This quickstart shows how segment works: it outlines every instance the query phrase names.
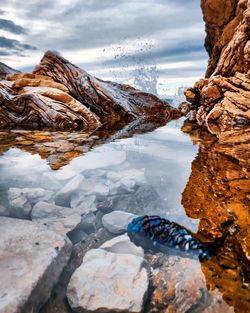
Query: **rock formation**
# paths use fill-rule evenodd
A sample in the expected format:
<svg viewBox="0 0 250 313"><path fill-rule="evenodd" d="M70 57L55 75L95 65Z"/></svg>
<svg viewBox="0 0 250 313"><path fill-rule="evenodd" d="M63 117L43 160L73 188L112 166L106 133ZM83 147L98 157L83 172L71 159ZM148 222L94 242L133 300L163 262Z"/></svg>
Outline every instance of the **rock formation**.
<svg viewBox="0 0 250 313"><path fill-rule="evenodd" d="M205 46L209 55L209 62L206 77L197 82L194 87L187 90L186 93L187 100L191 102L196 112L196 119L199 125L206 125L211 132L216 134L229 129L234 125L250 123L250 2L246 0L225 0L221 1L211 0L202 0L201 5L206 26L207 36L205 42Z"/></svg>
<svg viewBox="0 0 250 313"><path fill-rule="evenodd" d="M236 133L229 131L221 134L219 139L206 130L202 129L191 123L184 123L183 131L188 132L195 143L199 142L200 148L197 156L192 165L192 172L189 179L182 196L182 203L188 216L192 218L200 219L198 234L203 241L209 242L214 241L220 243L216 256L206 262L202 263L202 270L204 273L207 281L207 285L213 290L217 287L222 294L224 299L229 305L234 306L235 312L242 312L249 311L249 281L250 277L249 272L250 251L249 240L250 236L249 227L250 223L249 204L250 169L249 164L250 154L249 147L250 131L243 130Z"/></svg>
<svg viewBox="0 0 250 313"><path fill-rule="evenodd" d="M0 63L0 79L3 79L7 76L5 75L18 73L20 72L12 68L1 62Z"/></svg>
<svg viewBox="0 0 250 313"><path fill-rule="evenodd" d="M130 121L139 116L152 116L156 115L173 116L179 113L163 101L159 99L155 96L135 89L129 86L101 80L90 75L76 66L70 63L62 57L49 51L45 53L40 63L35 69L32 74L18 74L8 75L0 81L0 128L23 126L35 128L43 127L60 130L92 130L97 128L102 124L114 122L124 119Z"/></svg>

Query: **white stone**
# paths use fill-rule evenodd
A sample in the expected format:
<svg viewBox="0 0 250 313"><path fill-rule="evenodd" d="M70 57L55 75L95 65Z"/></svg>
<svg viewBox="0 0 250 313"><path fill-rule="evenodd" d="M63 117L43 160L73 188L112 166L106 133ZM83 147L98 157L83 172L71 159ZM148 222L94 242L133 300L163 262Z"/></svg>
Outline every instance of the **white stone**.
<svg viewBox="0 0 250 313"><path fill-rule="evenodd" d="M80 191L84 194L86 195L90 195L97 194L105 196L108 195L109 191L109 187L102 181L97 181L95 177L94 179L85 179L82 183L80 187Z"/></svg>
<svg viewBox="0 0 250 313"><path fill-rule="evenodd" d="M52 190L56 191L62 188L62 185L60 181L59 181L55 178L53 173L49 172L45 172L41 177L41 186L50 190Z"/></svg>
<svg viewBox="0 0 250 313"><path fill-rule="evenodd" d="M96 197L95 195L90 195L86 196L85 194L80 194L80 193L78 194L73 196L70 203L70 206L75 209L75 208L81 210L83 214L84 213L87 213L91 211L96 211L96 207L95 203Z"/></svg>
<svg viewBox="0 0 250 313"><path fill-rule="evenodd" d="M58 191L55 197L55 200L56 204L60 205L64 205L66 202L70 201L72 194L74 194L78 189L84 181L84 177L83 176L78 174L77 176L76 176L67 183L62 189Z"/></svg>
<svg viewBox="0 0 250 313"><path fill-rule="evenodd" d="M145 180L144 170L134 169L125 169L127 170L117 171L109 171L107 175L107 178L112 179L110 180L117 181L123 179L129 180L133 180L135 182L139 183L143 183Z"/></svg>
<svg viewBox="0 0 250 313"><path fill-rule="evenodd" d="M69 240L51 231L46 227L33 222L18 219L1 217L0 222L1 235L0 246L1 255L0 262L0 275L1 279L0 290L0 313L7 313L30 312L38 312L40 308L48 299L54 285L58 280L61 273L68 261L72 250L71 244Z"/></svg>
<svg viewBox="0 0 250 313"><path fill-rule="evenodd" d="M132 312L134 313L141 312L146 298L149 280L148 273L147 264L142 257L129 254L116 254L100 249L94 249L87 252L80 267L75 271L70 280L67 290L67 296L70 306L74 309L90 312Z"/></svg>
<svg viewBox="0 0 250 313"><path fill-rule="evenodd" d="M68 208L63 207L53 204L41 201L36 204L32 209L31 216L32 220L46 225L50 229L62 235L65 235L69 232L75 229L81 222L81 215L79 211Z"/></svg>
<svg viewBox="0 0 250 313"><path fill-rule="evenodd" d="M30 214L31 210L31 205L28 200L24 193L20 193L15 190L17 188L10 188L8 191L8 197L10 209L10 216L20 218L28 218Z"/></svg>
<svg viewBox="0 0 250 313"><path fill-rule="evenodd" d="M143 251L142 247L138 247L132 242L130 240L126 233L125 235L118 236L106 242L100 246L100 248L106 250L106 251L121 254L131 254L136 255L142 257L144 257L144 249Z"/></svg>
<svg viewBox="0 0 250 313"><path fill-rule="evenodd" d="M122 211L114 211L112 212L107 214L102 217L102 223L105 228L110 232L114 234L120 234L127 231L127 226L130 221L134 218L138 216L134 214Z"/></svg>
<svg viewBox="0 0 250 313"><path fill-rule="evenodd" d="M11 199L15 199L23 195L31 202L43 201L47 201L50 200L53 194L53 192L46 190L42 188L10 188L8 191L8 198Z"/></svg>

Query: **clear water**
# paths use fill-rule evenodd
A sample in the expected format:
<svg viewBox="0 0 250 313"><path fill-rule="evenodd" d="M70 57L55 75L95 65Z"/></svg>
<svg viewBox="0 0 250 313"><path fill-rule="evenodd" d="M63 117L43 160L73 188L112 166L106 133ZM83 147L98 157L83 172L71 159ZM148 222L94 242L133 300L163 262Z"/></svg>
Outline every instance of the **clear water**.
<svg viewBox="0 0 250 313"><path fill-rule="evenodd" d="M126 132L112 135L103 144L99 134L95 134L92 141L79 141L73 148L74 152L72 155L70 147L62 148L65 143L69 144L73 142L72 135L63 133L45 134L56 139L59 143L56 149L51 152L50 149L55 147L54 143L50 144L45 140L38 148L33 140L27 140L26 131L2 133L1 137L2 145L2 154L0 158L0 205L4 206L11 217L18 217L11 207L9 191L10 188L41 188L51 195L46 201L74 209L82 205L88 206L89 212L84 218L95 226L86 229L86 235L96 230L101 225L95 222L98 210L102 215L113 210L121 210L141 215L146 214L157 214L182 225L194 232L198 230L200 220L188 217L182 203L182 195L191 174L191 166L198 153L199 145L192 142L189 136L180 131L184 120L181 119L177 121L172 121L149 132L139 132L126 136ZM233 306L235 306L235 312L245 312L245 304L241 306L223 299L224 292L228 297L226 285L231 283L231 276L224 278L222 287L212 281L207 269L216 266L212 263L209 268L196 261L169 257L167 269L163 269L163 274L173 267L173 273L166 278L176 287L175 302L176 308L181 307L183 300L190 296L194 301L193 305L186 304L187 312L205 312L210 305L213 312L234 312ZM71 190L70 195L65 197L57 197L57 192L80 174L83 178L82 183ZM65 151L69 158L68 162L63 162L56 166L57 170L52 169L55 164L54 160ZM249 301L244 294L232 295L238 299L243 298L242 302ZM179 284L188 293L183 295L177 293ZM44 198L38 198L31 200L31 205ZM87 152L83 153L79 147L85 147ZM94 140L100 145L90 144ZM29 214L22 218L31 219ZM167 297L162 291L162 298ZM42 149L44 145L47 150ZM77 150L79 154L74 154ZM215 276L220 275L216 272Z"/></svg>

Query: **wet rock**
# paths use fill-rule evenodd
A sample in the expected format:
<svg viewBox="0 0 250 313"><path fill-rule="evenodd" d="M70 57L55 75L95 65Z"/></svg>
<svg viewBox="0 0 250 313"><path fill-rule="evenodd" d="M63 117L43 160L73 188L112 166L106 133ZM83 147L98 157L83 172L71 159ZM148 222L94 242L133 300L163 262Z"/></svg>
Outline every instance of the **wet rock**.
<svg viewBox="0 0 250 313"><path fill-rule="evenodd" d="M112 122L114 123L123 119L129 121L143 115L152 116L157 115L161 117L169 118L178 115L178 110L172 108L164 101L151 94L139 91L132 87L126 85L100 80L87 73L57 54L47 50L40 63L32 73L5 75L0 82L0 92L2 103L0 110L0 127L9 127L26 126L34 128L43 127L60 130L86 130L91 131L96 129L103 123ZM68 151L70 143L60 145L59 150L62 152ZM0 66L0 80L1 78L1 70L2 66Z"/></svg>
<svg viewBox="0 0 250 313"><path fill-rule="evenodd" d="M127 169L129 170L117 171L109 171L107 174L107 178L115 182L119 182L120 185L123 185L129 188L135 187L133 186L136 184L141 184L145 182L145 179L144 170L132 169Z"/></svg>
<svg viewBox="0 0 250 313"><path fill-rule="evenodd" d="M121 254L130 254L139 256L143 258L144 256L144 252L142 248L141 247L137 247L135 244L130 241L129 237L125 234L120 236L119 236L112 239L106 242L100 246L100 249L103 249L109 252Z"/></svg>
<svg viewBox="0 0 250 313"><path fill-rule="evenodd" d="M99 195L106 196L109 192L109 188L104 181L98 179L98 182L95 177L94 179L85 179L81 184L80 188L80 192L85 195Z"/></svg>
<svg viewBox="0 0 250 313"><path fill-rule="evenodd" d="M161 198L157 191L155 190L153 186L144 184L146 185L137 186L129 192L119 192L113 195L109 195L103 202L100 206L106 209L108 208L115 211L125 211L140 215L147 214L153 215L154 214L161 214L163 209L164 211L166 207L164 202Z"/></svg>
<svg viewBox="0 0 250 313"><path fill-rule="evenodd" d="M77 194L72 196L70 203L71 208L82 209L84 213L88 213L90 211L96 211L96 204L95 206L96 195L90 195L86 196L85 194L79 193Z"/></svg>
<svg viewBox="0 0 250 313"><path fill-rule="evenodd" d="M69 232L73 231L81 222L81 212L69 208L58 206L54 204L40 201L33 207L31 214L31 220L35 221L45 225L50 229L62 235L66 235Z"/></svg>
<svg viewBox="0 0 250 313"><path fill-rule="evenodd" d="M207 308L214 312L234 312L233 308L232 308L224 302L221 295L216 291L209 291L207 288L205 279L198 262L194 260L181 258L172 256L169 256L160 267L160 268L152 273L152 283L153 291L149 309L148 312L152 313L161 312L167 313L176 312L180 313L191 312L206 312Z"/></svg>
<svg viewBox="0 0 250 313"><path fill-rule="evenodd" d="M41 180L41 184L44 188L48 188L50 190L57 191L61 189L62 188L62 184L54 177L53 173L49 172L46 172L42 174Z"/></svg>
<svg viewBox="0 0 250 313"><path fill-rule="evenodd" d="M89 312L141 312L146 298L148 287L148 272L146 263L142 257L129 254L116 254L100 249L95 249L87 252L80 267L75 271L70 280L67 290L67 298L72 309L81 310Z"/></svg>
<svg viewBox="0 0 250 313"><path fill-rule="evenodd" d="M17 219L0 217L1 236L0 247L1 251L0 268L1 279L0 292L1 303L0 310L1 313L34 312L38 312L41 307L49 298L52 288L57 281L64 267L68 262L71 252L71 243L65 238L49 230L44 226L33 222Z"/></svg>
<svg viewBox="0 0 250 313"><path fill-rule="evenodd" d="M35 203L39 201L49 201L51 198L53 194L53 192L46 190L42 188L10 188L8 192L9 199L10 198L17 198L23 195L28 199L31 204Z"/></svg>
<svg viewBox="0 0 250 313"><path fill-rule="evenodd" d="M58 191L55 197L55 202L57 205L68 206L69 206L71 198L73 195L78 189L84 181L84 177L81 175L77 175L68 182L62 189Z"/></svg>
<svg viewBox="0 0 250 313"><path fill-rule="evenodd" d="M31 205L26 196L25 195L25 194L18 192L16 192L15 188L10 188L8 192L8 197L10 209L10 216L23 219L29 218L29 217L31 210Z"/></svg>
<svg viewBox="0 0 250 313"><path fill-rule="evenodd" d="M123 233L127 231L127 226L130 221L137 216L133 214L122 211L113 211L113 212L106 214L103 216L102 221L103 226L110 232L114 234L119 234Z"/></svg>

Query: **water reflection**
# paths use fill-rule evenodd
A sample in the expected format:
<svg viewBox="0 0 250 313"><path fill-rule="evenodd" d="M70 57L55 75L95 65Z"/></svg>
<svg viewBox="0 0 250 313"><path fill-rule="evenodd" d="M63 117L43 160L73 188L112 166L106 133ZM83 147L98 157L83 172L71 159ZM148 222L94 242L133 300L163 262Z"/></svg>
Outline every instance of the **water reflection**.
<svg viewBox="0 0 250 313"><path fill-rule="evenodd" d="M216 257L202 264L202 270L205 275L207 285L211 291L218 288L226 302L234 307L235 312L250 312L250 303L249 274L250 248L249 244L250 234L250 214L249 210L250 198L250 178L249 165L250 152L249 139L250 129L237 130L221 135L219 140L206 131L198 128L190 123L185 123L183 127L183 131L188 132L192 140L199 143L199 149L198 154L192 164L192 172L182 196L182 202L188 216L194 218L200 218L198 235L205 241L221 241Z"/></svg>
<svg viewBox="0 0 250 313"><path fill-rule="evenodd" d="M101 219L104 214L113 210L122 210L142 215L146 214L159 215L177 223L195 232L202 241L219 242L218 252L215 257L201 264L196 260L161 254L147 254L146 256L154 269L151 280L153 289L146 312L249 312L250 306L248 281L249 237L249 147L248 140L249 132L239 130L233 134L225 134L218 139L204 130L199 129L187 122L180 131L184 120L172 121L165 125L166 121L144 121L138 120L126 125L116 124L111 130L104 127L92 134L82 133L13 131L0 133L1 148L0 165L0 215L22 218L35 219L43 214L37 203L47 203L51 206L56 205L57 214L61 206L69 207L69 211L61 209L66 214L72 209L82 215L81 228L70 236L75 244L101 228ZM53 312L53 304L45 312ZM36 204L36 214L32 213Z"/></svg>

